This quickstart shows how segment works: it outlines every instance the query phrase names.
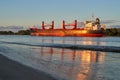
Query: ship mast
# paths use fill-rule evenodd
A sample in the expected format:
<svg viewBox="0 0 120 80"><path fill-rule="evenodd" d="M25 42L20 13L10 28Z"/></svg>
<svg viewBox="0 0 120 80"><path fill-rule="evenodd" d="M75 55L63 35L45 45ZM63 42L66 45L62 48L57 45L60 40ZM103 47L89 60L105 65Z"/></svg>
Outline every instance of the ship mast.
<svg viewBox="0 0 120 80"><path fill-rule="evenodd" d="M92 20L91 21L92 25L92 29L93 31L94 21L94 13L92 13Z"/></svg>

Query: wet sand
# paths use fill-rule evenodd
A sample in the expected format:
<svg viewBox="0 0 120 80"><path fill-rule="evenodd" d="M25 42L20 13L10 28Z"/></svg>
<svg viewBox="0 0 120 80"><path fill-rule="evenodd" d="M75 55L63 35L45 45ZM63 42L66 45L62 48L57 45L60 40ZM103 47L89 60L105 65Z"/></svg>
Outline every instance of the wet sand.
<svg viewBox="0 0 120 80"><path fill-rule="evenodd" d="M1 55L0 56L0 80L57 80L55 79L47 74L46 74L43 72L38 71L29 67L27 67L23 65L9 59Z"/></svg>

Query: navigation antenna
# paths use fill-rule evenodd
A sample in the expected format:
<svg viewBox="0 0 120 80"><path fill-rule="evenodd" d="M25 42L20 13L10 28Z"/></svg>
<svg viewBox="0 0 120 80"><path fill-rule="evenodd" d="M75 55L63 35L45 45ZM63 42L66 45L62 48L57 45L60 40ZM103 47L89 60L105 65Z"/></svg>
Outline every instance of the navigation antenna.
<svg viewBox="0 0 120 80"><path fill-rule="evenodd" d="M94 13L92 13L92 22L94 22Z"/></svg>

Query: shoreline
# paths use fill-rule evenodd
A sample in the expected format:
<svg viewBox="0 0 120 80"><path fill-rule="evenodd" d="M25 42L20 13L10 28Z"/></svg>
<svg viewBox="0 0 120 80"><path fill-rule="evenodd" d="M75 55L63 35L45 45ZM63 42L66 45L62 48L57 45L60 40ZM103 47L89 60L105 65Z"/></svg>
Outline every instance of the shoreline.
<svg viewBox="0 0 120 80"><path fill-rule="evenodd" d="M30 67L28 67L16 62L17 61L13 61L4 56L0 54L0 80L56 80L56 79L45 73L41 71L36 70Z"/></svg>

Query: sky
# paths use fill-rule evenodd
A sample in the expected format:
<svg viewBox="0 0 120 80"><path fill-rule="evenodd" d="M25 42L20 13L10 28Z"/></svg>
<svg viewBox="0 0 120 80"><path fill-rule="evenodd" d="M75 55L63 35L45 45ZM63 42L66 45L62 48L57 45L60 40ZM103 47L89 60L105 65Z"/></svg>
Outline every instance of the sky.
<svg viewBox="0 0 120 80"><path fill-rule="evenodd" d="M47 23L49 23L54 20L55 21L55 25L61 25L63 19L64 20L68 22L72 22L76 19L81 22L86 21L84 20L89 20L94 13L94 17L97 17L101 19L101 23L102 22L108 26L120 26L120 0L0 0L0 26L22 26L27 27L33 25L41 25L41 22L44 21Z"/></svg>

